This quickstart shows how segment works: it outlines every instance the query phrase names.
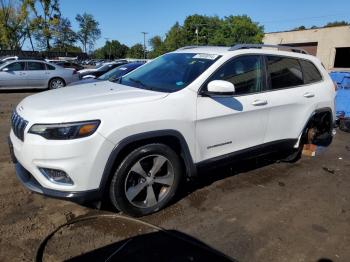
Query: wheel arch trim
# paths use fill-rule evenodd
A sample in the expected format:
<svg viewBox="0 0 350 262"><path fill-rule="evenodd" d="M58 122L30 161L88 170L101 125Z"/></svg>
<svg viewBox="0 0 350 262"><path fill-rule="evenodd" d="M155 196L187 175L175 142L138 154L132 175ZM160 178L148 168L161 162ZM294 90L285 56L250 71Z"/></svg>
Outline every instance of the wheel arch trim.
<svg viewBox="0 0 350 262"><path fill-rule="evenodd" d="M301 131L297 142L294 146L296 148L298 147L301 139L304 134L305 136L306 130L307 132L307 127L309 123L314 116L319 113L323 113L326 112L330 113L331 117L331 121L333 124L334 126L334 119L332 109L329 107L321 107L323 108L318 108L313 111L307 119L307 120L304 125Z"/></svg>
<svg viewBox="0 0 350 262"><path fill-rule="evenodd" d="M192 157L187 143L185 139L182 134L178 131L170 129L166 130L162 130L152 131L141 133L135 134L127 137L121 140L118 144L112 151L108 159L104 169L100 183L99 190L102 194L105 191L106 187L116 161L123 150L129 145L136 142L140 142L144 140L165 137L171 137L175 138L179 141L181 149L181 154L180 156L183 160L185 165L187 176L194 176L198 173Z"/></svg>

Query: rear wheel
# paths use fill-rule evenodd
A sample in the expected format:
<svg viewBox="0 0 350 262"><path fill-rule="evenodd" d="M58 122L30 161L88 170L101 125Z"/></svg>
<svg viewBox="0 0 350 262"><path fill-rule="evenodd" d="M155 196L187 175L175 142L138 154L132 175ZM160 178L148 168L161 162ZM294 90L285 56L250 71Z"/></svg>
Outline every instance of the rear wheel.
<svg viewBox="0 0 350 262"><path fill-rule="evenodd" d="M126 156L117 169L111 181L110 188L110 198L113 205L118 209L129 215L136 216L143 216L157 211L165 207L174 196L176 192L181 179L182 171L180 159L176 153L169 147L163 144L149 144L136 149Z"/></svg>
<svg viewBox="0 0 350 262"><path fill-rule="evenodd" d="M49 89L54 89L61 88L66 86L66 84L64 80L60 78L54 78L50 80L49 85Z"/></svg>

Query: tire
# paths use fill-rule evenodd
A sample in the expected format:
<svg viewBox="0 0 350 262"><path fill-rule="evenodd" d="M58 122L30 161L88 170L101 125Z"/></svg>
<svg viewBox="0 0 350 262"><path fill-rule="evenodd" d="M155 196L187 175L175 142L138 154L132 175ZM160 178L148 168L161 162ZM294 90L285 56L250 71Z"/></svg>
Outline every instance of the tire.
<svg viewBox="0 0 350 262"><path fill-rule="evenodd" d="M49 85L48 88L49 90L61 88L66 86L66 84L64 80L61 78L57 77L55 78L54 78L49 81Z"/></svg>
<svg viewBox="0 0 350 262"><path fill-rule="evenodd" d="M138 217L153 213L165 207L174 197L182 177L182 166L178 155L169 147L163 144L154 143L146 145L136 149L127 155L117 168L112 178L109 190L110 200L115 208L131 216Z"/></svg>
<svg viewBox="0 0 350 262"><path fill-rule="evenodd" d="M294 148L289 151L287 156L280 160L283 162L290 163L294 163L298 161L301 157L304 146L304 142L303 144L301 140L297 149Z"/></svg>

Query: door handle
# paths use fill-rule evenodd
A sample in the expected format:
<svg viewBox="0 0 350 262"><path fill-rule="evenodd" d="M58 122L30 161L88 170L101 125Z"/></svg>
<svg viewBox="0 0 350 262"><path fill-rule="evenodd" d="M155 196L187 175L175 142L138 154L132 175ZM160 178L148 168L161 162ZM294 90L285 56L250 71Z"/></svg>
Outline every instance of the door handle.
<svg viewBox="0 0 350 262"><path fill-rule="evenodd" d="M303 96L306 98L311 98L315 96L315 94L308 92L306 92L306 94L305 92Z"/></svg>
<svg viewBox="0 0 350 262"><path fill-rule="evenodd" d="M267 101L265 100L258 100L260 99L256 100L251 104L254 106L260 106L267 105Z"/></svg>

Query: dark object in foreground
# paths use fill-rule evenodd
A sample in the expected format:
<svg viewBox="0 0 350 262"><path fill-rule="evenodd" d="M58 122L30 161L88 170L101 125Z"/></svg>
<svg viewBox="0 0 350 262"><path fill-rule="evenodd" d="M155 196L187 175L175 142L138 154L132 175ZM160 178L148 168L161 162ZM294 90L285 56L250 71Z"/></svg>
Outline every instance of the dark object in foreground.
<svg viewBox="0 0 350 262"><path fill-rule="evenodd" d="M128 226L136 232L130 233L128 237L111 244L92 250L84 250L83 254L71 257L66 249L62 255L66 256L65 261L119 261L125 261L146 262L150 261L165 262L182 262L213 261L222 262L237 261L228 257L216 250L210 247L196 239L183 233L173 230L166 230L154 225L152 225L144 221L116 214L101 214L82 216L71 220L57 228L44 238L37 250L35 261L41 262L45 256L45 250L48 243L53 236L64 228L83 222L90 223L100 218L105 218L114 219L116 224L123 227ZM141 227L147 232L141 234ZM72 243L78 243L71 239Z"/></svg>
<svg viewBox="0 0 350 262"><path fill-rule="evenodd" d="M149 262L153 261L162 262L183 262L212 261L221 262L232 261L211 248L196 240L184 234L177 231L159 231L157 232L151 233L134 237L105 246L68 260L73 262L82 261L122 261Z"/></svg>

